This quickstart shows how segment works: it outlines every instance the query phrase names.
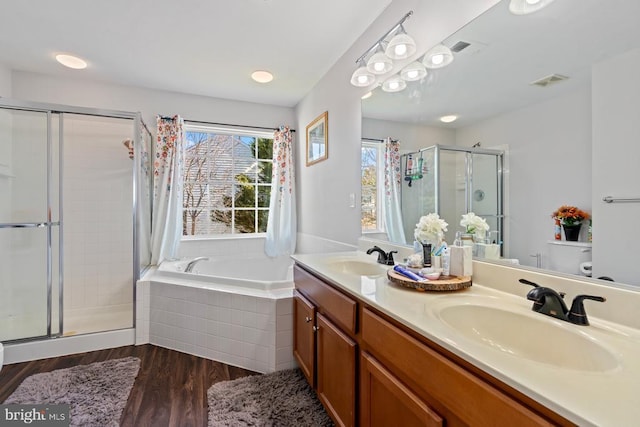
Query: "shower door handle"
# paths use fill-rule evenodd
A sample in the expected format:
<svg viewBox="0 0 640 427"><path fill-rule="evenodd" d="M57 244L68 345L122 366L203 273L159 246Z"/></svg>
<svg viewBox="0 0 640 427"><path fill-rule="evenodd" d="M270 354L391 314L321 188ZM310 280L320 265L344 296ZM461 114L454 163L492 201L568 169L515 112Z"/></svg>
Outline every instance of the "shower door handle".
<svg viewBox="0 0 640 427"><path fill-rule="evenodd" d="M42 228L47 226L51 226L60 225L60 223L58 222L37 222L39 223L33 222L35 223L8 223L0 224L0 228Z"/></svg>

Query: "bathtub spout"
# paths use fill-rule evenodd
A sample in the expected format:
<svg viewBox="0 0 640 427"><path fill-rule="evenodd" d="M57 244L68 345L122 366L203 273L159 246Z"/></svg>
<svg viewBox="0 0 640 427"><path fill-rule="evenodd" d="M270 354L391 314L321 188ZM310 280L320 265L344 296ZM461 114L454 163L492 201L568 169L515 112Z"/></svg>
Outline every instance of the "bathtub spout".
<svg viewBox="0 0 640 427"><path fill-rule="evenodd" d="M209 257L197 257L188 263L184 271L188 273L192 272L192 271L196 264L200 261L209 260Z"/></svg>

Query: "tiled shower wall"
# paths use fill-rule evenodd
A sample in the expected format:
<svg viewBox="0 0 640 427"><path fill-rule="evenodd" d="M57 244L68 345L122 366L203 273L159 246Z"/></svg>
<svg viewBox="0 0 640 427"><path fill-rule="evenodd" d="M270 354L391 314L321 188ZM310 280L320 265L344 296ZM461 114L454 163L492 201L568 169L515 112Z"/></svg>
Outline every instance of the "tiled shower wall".
<svg viewBox="0 0 640 427"><path fill-rule="evenodd" d="M120 311L129 316L128 326L132 326L133 279L132 162L122 141L133 134L133 120L64 115L64 171L63 175L64 239L65 317L96 312Z"/></svg>

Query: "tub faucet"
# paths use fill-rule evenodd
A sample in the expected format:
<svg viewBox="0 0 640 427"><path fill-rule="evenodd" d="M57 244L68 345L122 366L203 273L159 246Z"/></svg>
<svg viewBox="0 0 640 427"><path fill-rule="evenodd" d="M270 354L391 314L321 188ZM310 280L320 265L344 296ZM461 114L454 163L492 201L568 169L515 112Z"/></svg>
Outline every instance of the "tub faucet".
<svg viewBox="0 0 640 427"><path fill-rule="evenodd" d="M189 262L186 267L184 271L185 272L190 273L198 262L200 261L209 260L209 257L196 257L196 258Z"/></svg>
<svg viewBox="0 0 640 427"><path fill-rule="evenodd" d="M369 255L374 252L378 252L378 257L377 262L381 264L390 265L396 264L393 258L393 253L397 253L397 251L391 251L387 253L383 250L377 246L373 246L375 247L368 249L366 253Z"/></svg>
<svg viewBox="0 0 640 427"><path fill-rule="evenodd" d="M547 315L578 325L590 325L582 302L586 299L602 302L607 301L604 297L588 295L577 295L573 301L570 309L568 309L564 301L565 293L559 293L550 288L540 286L533 282L521 278L519 282L535 287L527 293L527 299L533 301L532 310Z"/></svg>

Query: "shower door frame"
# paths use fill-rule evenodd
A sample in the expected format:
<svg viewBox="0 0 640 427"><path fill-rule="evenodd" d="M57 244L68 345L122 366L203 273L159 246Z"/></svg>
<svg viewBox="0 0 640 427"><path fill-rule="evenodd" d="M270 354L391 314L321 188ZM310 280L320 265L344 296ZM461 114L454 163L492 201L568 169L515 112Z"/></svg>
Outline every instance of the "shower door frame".
<svg viewBox="0 0 640 427"><path fill-rule="evenodd" d="M46 335L28 337L4 341L2 343L18 343L36 341L61 337L64 332L64 268L63 232L64 228L63 184L64 114L72 114L132 120L133 139L136 159L140 159L141 136L139 130L142 126L148 130L141 117L141 113L124 111L71 106L59 104L45 103L18 100L0 97L0 109L47 113L47 221L39 223L8 223L0 224L0 228L16 228L47 227L47 331ZM141 275L139 247L138 224L138 197L141 181L138 176L138 166L135 162L132 168L133 198L132 202L133 242L132 327L136 328L136 284ZM52 174L53 163L52 156L53 133L52 124L52 118L54 114L58 114L58 139L59 149L58 194L59 204L58 221L52 222L51 212ZM52 226L58 226L59 233L58 240L58 270L59 276L58 291L58 333L52 334L53 310L53 279Z"/></svg>
<svg viewBox="0 0 640 427"><path fill-rule="evenodd" d="M440 194L441 194L439 170L440 170L440 150L466 153L465 158L465 209L466 213L472 212L473 206L472 193L470 190L473 183L473 155L475 154L496 156L497 164L497 197L499 202L497 206L497 215L478 215L485 218L495 216L501 242L505 242L504 187L504 158L505 152L502 150L486 149L475 147L445 146L445 145L436 144L425 149L434 149L435 179L436 196L435 201L436 212L440 215ZM500 244L501 256L505 251L504 244Z"/></svg>

